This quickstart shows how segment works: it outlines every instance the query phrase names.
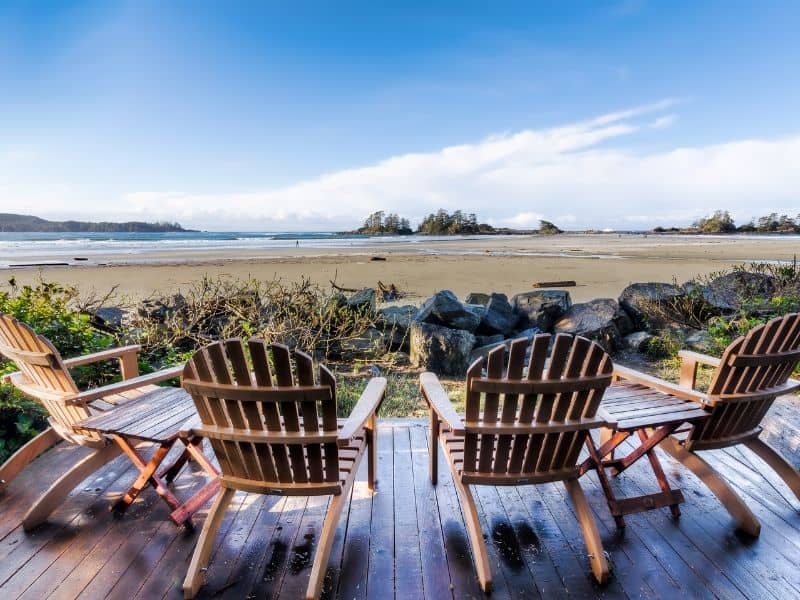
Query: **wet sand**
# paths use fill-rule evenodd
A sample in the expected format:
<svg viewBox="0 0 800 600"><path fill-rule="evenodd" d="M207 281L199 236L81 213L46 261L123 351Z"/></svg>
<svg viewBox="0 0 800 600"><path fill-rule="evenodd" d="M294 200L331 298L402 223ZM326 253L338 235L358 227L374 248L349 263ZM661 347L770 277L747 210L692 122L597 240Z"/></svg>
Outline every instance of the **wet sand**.
<svg viewBox="0 0 800 600"><path fill-rule="evenodd" d="M530 290L535 282L573 280L578 284L569 290L577 302L597 297L616 297L625 286L634 281L684 281L754 260L791 261L800 248L798 237L722 237L564 234L557 236L522 236L396 244L324 249L320 248L170 252L100 257L65 267L38 267L2 269L3 280L13 276L19 283L30 283L40 276L47 280L77 285L83 292L93 289L102 294L116 284L120 293L140 298L155 293L175 291L208 274L295 281L305 277L325 286L332 280L343 287L354 288L392 283L408 294L407 301L418 301L441 289L452 289L459 297L473 291L495 291L510 294ZM372 256L381 256L386 261L371 261ZM43 263L49 257L38 257Z"/></svg>

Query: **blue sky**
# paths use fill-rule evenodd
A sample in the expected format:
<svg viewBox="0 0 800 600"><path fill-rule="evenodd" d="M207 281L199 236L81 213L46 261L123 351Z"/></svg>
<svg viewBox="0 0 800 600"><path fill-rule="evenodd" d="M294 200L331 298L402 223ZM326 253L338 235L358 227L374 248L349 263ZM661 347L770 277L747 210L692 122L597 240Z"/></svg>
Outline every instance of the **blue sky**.
<svg viewBox="0 0 800 600"><path fill-rule="evenodd" d="M542 216L570 227L643 227L685 223L716 208L730 208L740 222L772 210L800 212L800 4L796 2L658 2L638 0L607 2L467 2L439 3L323 2L16 2L0 1L0 209L50 217L170 219L201 228L278 230L333 229L356 226L371 210L390 209L414 220L435 209L463 207L498 225L531 226Z"/></svg>

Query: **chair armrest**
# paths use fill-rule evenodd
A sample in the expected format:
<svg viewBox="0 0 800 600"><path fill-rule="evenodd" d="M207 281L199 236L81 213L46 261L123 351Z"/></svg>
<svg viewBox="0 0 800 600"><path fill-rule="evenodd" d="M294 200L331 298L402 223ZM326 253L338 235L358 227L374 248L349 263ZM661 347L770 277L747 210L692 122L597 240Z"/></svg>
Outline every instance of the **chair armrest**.
<svg viewBox="0 0 800 600"><path fill-rule="evenodd" d="M429 372L425 372L420 375L420 386L423 396L428 403L430 407L453 433L457 435L462 435L466 432L462 417L455 410L447 394L436 375Z"/></svg>
<svg viewBox="0 0 800 600"><path fill-rule="evenodd" d="M138 353L141 349L141 345L129 345L127 346L113 348L90 354L63 360L64 365L68 368L72 368L107 360L118 359L120 363L120 369L124 381L138 376L138 368L137 359Z"/></svg>
<svg viewBox="0 0 800 600"><path fill-rule="evenodd" d="M368 419L375 415L384 398L387 385L387 380L381 377L371 379L362 393L354 408L338 433L338 445L341 447L348 445L353 436L357 434L365 425Z"/></svg>
<svg viewBox="0 0 800 600"><path fill-rule="evenodd" d="M108 396L116 394L152 384L179 377L183 370L183 366L176 366L152 373L132 378L97 388L81 392L67 400L67 404L78 405L85 405L97 400L104 399Z"/></svg>
<svg viewBox="0 0 800 600"><path fill-rule="evenodd" d="M709 401L707 395L703 393L687 387L669 382L650 375L645 374L623 366L615 365L613 372L614 379L620 379L636 383L661 392L686 400L694 401L704 405L709 405Z"/></svg>
<svg viewBox="0 0 800 600"><path fill-rule="evenodd" d="M688 350L682 350L677 353L683 363L690 362L706 365L706 366L717 367L721 364L721 359L719 358L696 352Z"/></svg>
<svg viewBox="0 0 800 600"><path fill-rule="evenodd" d="M703 365L714 367L718 367L721 363L721 359L696 352L686 350L682 350L678 354L681 360L680 375L680 386L694 389L696 385L698 366Z"/></svg>

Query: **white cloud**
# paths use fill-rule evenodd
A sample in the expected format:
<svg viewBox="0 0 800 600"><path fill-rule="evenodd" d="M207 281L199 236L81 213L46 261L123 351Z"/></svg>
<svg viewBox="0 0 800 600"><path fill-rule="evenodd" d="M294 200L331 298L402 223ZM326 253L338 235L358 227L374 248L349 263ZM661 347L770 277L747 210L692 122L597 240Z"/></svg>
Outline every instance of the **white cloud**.
<svg viewBox="0 0 800 600"><path fill-rule="evenodd" d="M352 228L373 210L387 210L415 220L441 207L475 212L482 221L528 228L543 218L573 228L634 227L685 224L720 207L730 210L738 222L776 210L796 210L800 185L800 135L770 140L740 140L700 147L678 147L652 154L614 148L612 143L636 132L653 136L673 122L677 115L666 113L678 103L670 99L555 128L494 135L475 143L456 145L433 152L398 155L367 166L328 173L281 188L245 193L193 194L181 192L140 191L120 194L114 202L77 201L81 191L67 186L61 196L37 203L37 212L63 216L63 206L80 206L85 217L177 220L186 226L214 229L295 230ZM0 198L14 196L5 192L0 164Z"/></svg>
<svg viewBox="0 0 800 600"><path fill-rule="evenodd" d="M660 116L653 120L649 127L656 129L661 129L666 128L672 125L677 119L677 115L673 114L668 114L666 115Z"/></svg>

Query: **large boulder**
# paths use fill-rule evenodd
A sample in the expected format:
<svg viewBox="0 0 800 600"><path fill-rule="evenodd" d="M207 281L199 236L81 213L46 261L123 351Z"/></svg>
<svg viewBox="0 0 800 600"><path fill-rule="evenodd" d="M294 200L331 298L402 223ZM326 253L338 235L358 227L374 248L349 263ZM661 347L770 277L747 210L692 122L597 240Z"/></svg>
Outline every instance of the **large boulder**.
<svg viewBox="0 0 800 600"><path fill-rule="evenodd" d="M648 346L655 336L645 331L638 331L622 337L622 348L634 352L645 352Z"/></svg>
<svg viewBox="0 0 800 600"><path fill-rule="evenodd" d="M95 309L92 315L92 324L101 329L109 331L119 331L122 327L123 323L128 315L127 311L119 307L111 306L105 306Z"/></svg>
<svg viewBox="0 0 800 600"><path fill-rule="evenodd" d="M715 309L723 313L730 313L746 307L757 309L759 305L769 300L775 293L776 281L771 275L741 271L736 271L716 278L701 288L702 298Z"/></svg>
<svg viewBox="0 0 800 600"><path fill-rule="evenodd" d="M489 303L490 295L485 293L473 292L468 294L465 300L465 303L485 306Z"/></svg>
<svg viewBox="0 0 800 600"><path fill-rule="evenodd" d="M698 330L686 336L684 340L684 346L689 349L698 352L707 354L711 352L715 349L716 344L715 340L711 334L704 330Z"/></svg>
<svg viewBox="0 0 800 600"><path fill-rule="evenodd" d="M186 310L187 304L185 297L181 293L176 293L169 297L155 300L147 299L142 302L137 309L138 314L142 317L160 323L164 323L171 317L176 314L182 313Z"/></svg>
<svg viewBox="0 0 800 600"><path fill-rule="evenodd" d="M668 323L672 321L675 311L674 302L685 295L685 290L675 284L656 282L649 282L645 283L634 283L626 287L622 292L619 298L619 304L628 314L637 328L650 330L661 329Z"/></svg>
<svg viewBox="0 0 800 600"><path fill-rule="evenodd" d="M622 348L622 338L633 331L633 326L629 317L620 307L616 300L606 298L573 305L565 315L555 323L554 328L555 333L566 333L583 336L595 340L609 350Z"/></svg>
<svg viewBox="0 0 800 600"><path fill-rule="evenodd" d="M387 347L393 351L399 350L405 352L409 352L409 329L418 310L417 306L409 305L402 306L391 306L382 308L378 311L376 321L376 326L383 330L384 334L386 335Z"/></svg>
<svg viewBox="0 0 800 600"><path fill-rule="evenodd" d="M461 376L465 374L469 364L470 354L475 343L475 336L468 331L461 329L452 329L435 324L414 322L410 329L410 358L412 365L443 375Z"/></svg>
<svg viewBox="0 0 800 600"><path fill-rule="evenodd" d="M363 289L355 293L347 300L346 304L349 309L363 313L372 313L375 311L376 303L376 294L374 288L363 288Z"/></svg>
<svg viewBox="0 0 800 600"><path fill-rule="evenodd" d="M514 310L505 294L493 293L490 298L487 304L481 321L477 331L485 335L500 334L507 337L515 328L519 320L519 315Z"/></svg>
<svg viewBox="0 0 800 600"><path fill-rule="evenodd" d="M511 302L514 309L520 316L520 325L536 327L543 331L551 331L554 324L561 316L569 310L572 304L569 292L564 290L536 290L517 294L513 297Z"/></svg>
<svg viewBox="0 0 800 600"><path fill-rule="evenodd" d="M381 331L373 327L368 327L360 336L344 340L341 344L341 351L344 358L349 358L366 357L382 355L387 349L389 342L386 335Z"/></svg>
<svg viewBox="0 0 800 600"><path fill-rule="evenodd" d="M423 304L415 317L415 321L439 325L453 329L465 330L471 333L476 330L482 319L483 307L474 305L466 305L460 302L453 292L446 289L437 293Z"/></svg>

